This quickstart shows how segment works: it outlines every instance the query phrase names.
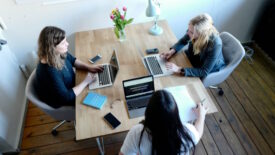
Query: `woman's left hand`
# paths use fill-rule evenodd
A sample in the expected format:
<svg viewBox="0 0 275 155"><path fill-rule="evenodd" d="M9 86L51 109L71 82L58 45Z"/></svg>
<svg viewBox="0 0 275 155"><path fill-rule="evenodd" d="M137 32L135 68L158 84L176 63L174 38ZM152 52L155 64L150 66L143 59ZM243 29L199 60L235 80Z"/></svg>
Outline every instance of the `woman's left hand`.
<svg viewBox="0 0 275 155"><path fill-rule="evenodd" d="M169 62L166 63L166 68L169 70L173 71L175 73L179 73L177 74L181 73L181 68L176 65L176 64Z"/></svg>
<svg viewBox="0 0 275 155"><path fill-rule="evenodd" d="M88 68L88 71L93 73L102 72L104 70L103 66L97 65L99 66L91 66L91 64Z"/></svg>

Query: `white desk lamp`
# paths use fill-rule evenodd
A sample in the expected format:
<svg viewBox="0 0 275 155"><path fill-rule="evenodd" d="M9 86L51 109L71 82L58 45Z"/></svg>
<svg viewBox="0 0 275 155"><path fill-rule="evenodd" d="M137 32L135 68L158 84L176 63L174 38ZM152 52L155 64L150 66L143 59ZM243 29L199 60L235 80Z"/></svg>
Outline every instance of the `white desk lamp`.
<svg viewBox="0 0 275 155"><path fill-rule="evenodd" d="M160 14L160 7L159 3L158 5L154 2L151 1L153 0L148 0L148 6L146 10L146 16L149 17L155 17L155 21L153 27L148 31L153 35L158 35L162 34L163 30L162 28L157 25L157 21Z"/></svg>

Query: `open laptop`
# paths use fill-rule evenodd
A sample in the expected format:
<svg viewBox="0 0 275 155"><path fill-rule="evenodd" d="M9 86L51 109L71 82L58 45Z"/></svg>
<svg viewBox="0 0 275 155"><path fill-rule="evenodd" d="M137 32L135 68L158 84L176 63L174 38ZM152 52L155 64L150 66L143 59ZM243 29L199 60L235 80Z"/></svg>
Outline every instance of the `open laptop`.
<svg viewBox="0 0 275 155"><path fill-rule="evenodd" d="M144 116L145 111L148 104L149 100L154 92L154 81L153 76L144 76L146 77L142 77L126 80L123 81L123 85L126 102L127 107L129 115L130 118L134 118L142 116Z"/></svg>
<svg viewBox="0 0 275 155"><path fill-rule="evenodd" d="M160 58L160 55L158 54L153 54L155 55L151 55L143 57L143 61L145 66L150 74L150 75L154 75L152 76L157 77L169 75L173 74L173 72L172 71L167 69L165 65L166 61L165 59Z"/></svg>
<svg viewBox="0 0 275 155"><path fill-rule="evenodd" d="M103 64L102 65L104 69L102 72L98 73L95 74L96 78L96 81L92 82L89 86L89 89L94 89L106 87L111 86L114 82L116 77L119 70L119 63L117 57L116 51L114 49L109 63Z"/></svg>

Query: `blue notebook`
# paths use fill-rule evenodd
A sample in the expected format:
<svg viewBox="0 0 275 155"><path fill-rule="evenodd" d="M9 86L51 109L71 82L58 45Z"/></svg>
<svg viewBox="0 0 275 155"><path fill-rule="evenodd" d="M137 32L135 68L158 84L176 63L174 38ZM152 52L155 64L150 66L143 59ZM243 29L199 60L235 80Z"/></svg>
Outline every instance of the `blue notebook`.
<svg viewBox="0 0 275 155"><path fill-rule="evenodd" d="M93 92L89 92L83 101L83 104L94 107L94 108L101 109L103 105L104 105L107 100L107 97L103 95L98 94Z"/></svg>

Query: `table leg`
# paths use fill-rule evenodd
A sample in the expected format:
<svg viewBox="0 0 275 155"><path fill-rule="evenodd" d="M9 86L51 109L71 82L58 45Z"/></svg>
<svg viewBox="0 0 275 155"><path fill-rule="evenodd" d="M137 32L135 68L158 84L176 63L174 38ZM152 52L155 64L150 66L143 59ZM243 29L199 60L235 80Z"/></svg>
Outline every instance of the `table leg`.
<svg viewBox="0 0 275 155"><path fill-rule="evenodd" d="M103 153L105 153L104 143L103 138L102 136L101 138L101 143L102 145Z"/></svg>
<svg viewBox="0 0 275 155"><path fill-rule="evenodd" d="M104 155L104 144L103 137L101 137L101 142L99 137L96 138L96 139L99 150L101 155Z"/></svg>

